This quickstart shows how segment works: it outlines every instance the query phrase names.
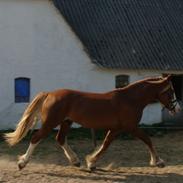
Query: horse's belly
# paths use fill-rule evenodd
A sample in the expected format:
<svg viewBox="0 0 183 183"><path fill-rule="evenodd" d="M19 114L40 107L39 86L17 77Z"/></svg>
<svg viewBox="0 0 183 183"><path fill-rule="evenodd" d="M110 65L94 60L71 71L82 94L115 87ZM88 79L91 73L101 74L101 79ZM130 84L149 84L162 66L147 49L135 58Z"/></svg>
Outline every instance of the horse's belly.
<svg viewBox="0 0 183 183"><path fill-rule="evenodd" d="M118 117L116 107L109 101L111 100L91 100L83 98L82 99L82 100L77 99L79 100L73 102L71 106L70 104L70 109L68 113L68 117L74 121L80 124L85 127L90 128L110 128L117 125L117 119Z"/></svg>
<svg viewBox="0 0 183 183"><path fill-rule="evenodd" d="M101 129L110 129L117 128L118 124L118 119L117 121L116 115L115 115L112 113L108 113L104 115L100 114L96 115L97 114L93 115L86 114L84 115L80 115L76 114L78 115L69 116L72 120L73 121L83 126L84 127L88 128Z"/></svg>

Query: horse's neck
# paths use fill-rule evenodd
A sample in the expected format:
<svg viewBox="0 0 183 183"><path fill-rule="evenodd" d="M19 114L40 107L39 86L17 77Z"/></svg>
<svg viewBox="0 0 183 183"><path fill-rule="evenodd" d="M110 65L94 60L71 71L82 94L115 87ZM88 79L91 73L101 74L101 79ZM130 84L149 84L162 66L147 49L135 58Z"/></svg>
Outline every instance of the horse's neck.
<svg viewBox="0 0 183 183"><path fill-rule="evenodd" d="M157 89L155 88L153 84L144 83L140 84L140 82L138 85L134 86L132 86L131 91L130 93L134 93L133 97L134 97L136 101L144 107L149 104L156 100L157 93Z"/></svg>

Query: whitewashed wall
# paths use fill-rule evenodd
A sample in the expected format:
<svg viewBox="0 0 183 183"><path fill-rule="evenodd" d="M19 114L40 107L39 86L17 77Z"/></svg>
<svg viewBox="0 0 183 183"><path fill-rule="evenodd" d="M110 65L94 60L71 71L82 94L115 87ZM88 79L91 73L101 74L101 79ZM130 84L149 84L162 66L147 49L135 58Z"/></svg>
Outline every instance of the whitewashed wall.
<svg viewBox="0 0 183 183"><path fill-rule="evenodd" d="M114 71L99 68L91 63L90 59L84 51L83 46L74 34L49 0L1 0L0 3L0 129L5 129L14 128L24 109L27 104L20 104L14 103L14 79L17 77L27 77L31 79L31 98L40 91L47 91L59 88L71 88L86 91L94 91L99 92L111 90L115 87L115 75L120 74L131 74L130 80L133 81L142 78L147 75L152 75L152 73L140 72L131 72L118 70ZM154 106L148 107L145 111L142 122L152 123L161 121L161 108L157 103Z"/></svg>

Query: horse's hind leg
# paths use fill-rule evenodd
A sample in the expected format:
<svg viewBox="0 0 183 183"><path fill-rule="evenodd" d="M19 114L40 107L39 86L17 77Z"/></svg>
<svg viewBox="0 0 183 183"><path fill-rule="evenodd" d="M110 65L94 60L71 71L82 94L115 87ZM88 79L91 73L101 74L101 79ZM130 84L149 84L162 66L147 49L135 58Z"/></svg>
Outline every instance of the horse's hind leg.
<svg viewBox="0 0 183 183"><path fill-rule="evenodd" d="M47 123L45 123L39 130L34 133L31 139L31 141L27 150L26 153L19 157L18 164L18 166L20 170L26 166L26 165L29 161L32 154L34 150L41 140L47 136L51 131L54 127L47 125Z"/></svg>
<svg viewBox="0 0 183 183"><path fill-rule="evenodd" d="M152 142L148 135L147 134L146 135L144 131L138 128L134 131L133 131L132 135L133 135L138 138L140 139L148 146L150 154L151 159L150 160L150 165L153 166L164 167L165 165L163 160L159 158L159 156L157 154L156 150L152 144Z"/></svg>
<svg viewBox="0 0 183 183"><path fill-rule="evenodd" d="M99 149L92 154L87 156L86 155L86 159L87 167L91 170L92 170L96 168L95 165L96 162L99 158L109 146L111 143L121 131L117 130L118 131L114 130L116 131L109 130L106 135L104 140L103 143Z"/></svg>
<svg viewBox="0 0 183 183"><path fill-rule="evenodd" d="M73 152L73 151L67 143L67 139L66 135L67 135L71 127L72 123L72 121L70 120L65 120L61 123L60 128L60 129L57 134L56 139L57 141L64 151L65 154L71 164L78 167L79 165L80 167L80 161L76 154L76 153Z"/></svg>

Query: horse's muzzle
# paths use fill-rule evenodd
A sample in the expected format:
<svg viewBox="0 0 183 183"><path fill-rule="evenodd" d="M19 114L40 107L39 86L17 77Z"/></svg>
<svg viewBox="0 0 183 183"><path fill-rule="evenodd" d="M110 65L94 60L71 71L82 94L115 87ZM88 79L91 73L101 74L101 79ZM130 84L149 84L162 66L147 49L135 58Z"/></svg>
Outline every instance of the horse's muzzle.
<svg viewBox="0 0 183 183"><path fill-rule="evenodd" d="M171 115L175 115L175 114L180 112L182 110L178 102L176 100L176 104L175 102L171 109L169 109L169 114Z"/></svg>

